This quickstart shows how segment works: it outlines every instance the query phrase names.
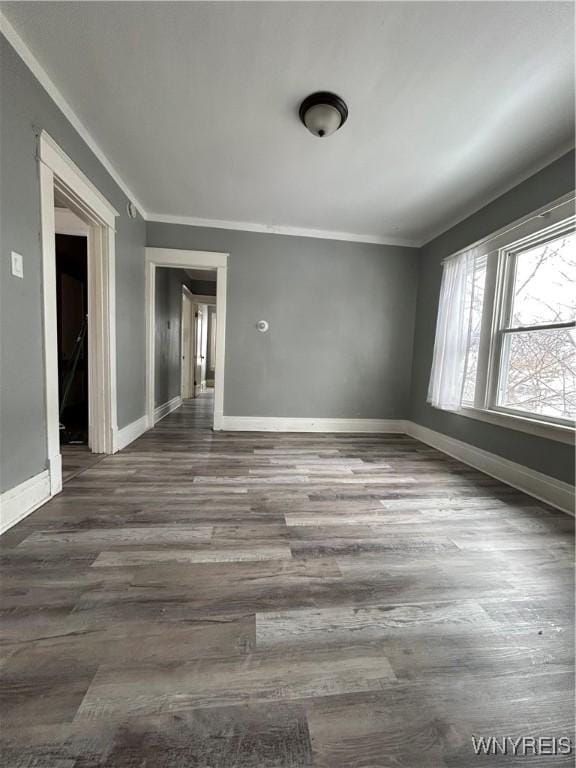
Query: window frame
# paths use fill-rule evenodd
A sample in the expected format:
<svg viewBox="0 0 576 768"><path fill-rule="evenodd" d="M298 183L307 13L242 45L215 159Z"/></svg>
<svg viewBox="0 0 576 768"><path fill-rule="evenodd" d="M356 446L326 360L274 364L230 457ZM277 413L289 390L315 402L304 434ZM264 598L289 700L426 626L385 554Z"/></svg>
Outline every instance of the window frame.
<svg viewBox="0 0 576 768"><path fill-rule="evenodd" d="M510 333L549 328L574 328L575 322L552 323L535 326L520 326L520 330L509 327L512 309L516 258L524 251L576 231L575 194L570 193L476 244L478 250L477 258L486 258L486 274L476 377L474 402L461 405L456 414L567 443L573 443L575 434L574 422L536 414L527 413L498 404L498 394L502 371L504 336Z"/></svg>

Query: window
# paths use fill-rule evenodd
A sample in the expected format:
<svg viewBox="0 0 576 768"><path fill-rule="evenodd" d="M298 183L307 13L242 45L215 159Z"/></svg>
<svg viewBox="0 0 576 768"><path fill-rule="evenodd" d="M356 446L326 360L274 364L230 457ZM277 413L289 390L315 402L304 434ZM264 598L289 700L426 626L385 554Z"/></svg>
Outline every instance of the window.
<svg viewBox="0 0 576 768"><path fill-rule="evenodd" d="M501 350L496 405L500 408L551 419L570 421L576 417L576 372L574 319L576 315L576 234L570 232L507 253L508 262L504 290L506 296L501 333Z"/></svg>
<svg viewBox="0 0 576 768"><path fill-rule="evenodd" d="M494 420L512 425L519 420L545 422L554 427L571 427L576 416L576 241L573 198L556 203L550 210L536 214L468 250L448 258L444 263L434 354L428 399L434 406L478 417L487 414Z"/></svg>

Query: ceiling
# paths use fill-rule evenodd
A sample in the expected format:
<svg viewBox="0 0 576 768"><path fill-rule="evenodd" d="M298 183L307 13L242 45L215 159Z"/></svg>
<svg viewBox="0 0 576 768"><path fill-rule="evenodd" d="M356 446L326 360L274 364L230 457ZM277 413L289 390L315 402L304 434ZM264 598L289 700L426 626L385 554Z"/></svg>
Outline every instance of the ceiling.
<svg viewBox="0 0 576 768"><path fill-rule="evenodd" d="M186 269L185 271L190 279L199 281L208 282L216 282L217 278L217 274L216 270L189 269Z"/></svg>
<svg viewBox="0 0 576 768"><path fill-rule="evenodd" d="M573 4L552 2L369 2L365 3L261 2L168 3L22 2L1 4L4 13L151 219L179 217L226 226L310 229L376 241L422 243L490 201L573 146ZM315 90L332 90L346 99L350 112L346 126L327 140L311 136L298 121L299 101Z"/></svg>

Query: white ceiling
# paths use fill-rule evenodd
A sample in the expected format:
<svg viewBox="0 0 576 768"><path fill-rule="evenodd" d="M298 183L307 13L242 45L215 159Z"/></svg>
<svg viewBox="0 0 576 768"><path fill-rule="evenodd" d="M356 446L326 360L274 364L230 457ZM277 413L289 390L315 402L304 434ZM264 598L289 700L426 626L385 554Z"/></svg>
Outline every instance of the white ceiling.
<svg viewBox="0 0 576 768"><path fill-rule="evenodd" d="M446 2L290 3L22 2L2 4L2 10L151 218L172 216L348 233L388 241L423 242L474 211L573 146L573 4L553 2ZM351 115L341 131L324 141L311 136L298 121L298 105L307 94L319 89L333 90L347 101Z"/></svg>

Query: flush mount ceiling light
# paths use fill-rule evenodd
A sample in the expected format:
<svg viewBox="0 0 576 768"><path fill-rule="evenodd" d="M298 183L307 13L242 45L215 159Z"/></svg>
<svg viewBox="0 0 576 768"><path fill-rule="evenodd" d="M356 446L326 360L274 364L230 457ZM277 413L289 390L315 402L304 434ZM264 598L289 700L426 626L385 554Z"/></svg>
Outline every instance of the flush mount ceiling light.
<svg viewBox="0 0 576 768"><path fill-rule="evenodd" d="M307 97L302 103L299 110L299 115L302 122L312 134L321 138L327 137L334 133L345 123L348 116L348 109L346 103L338 96L329 92L317 92Z"/></svg>

